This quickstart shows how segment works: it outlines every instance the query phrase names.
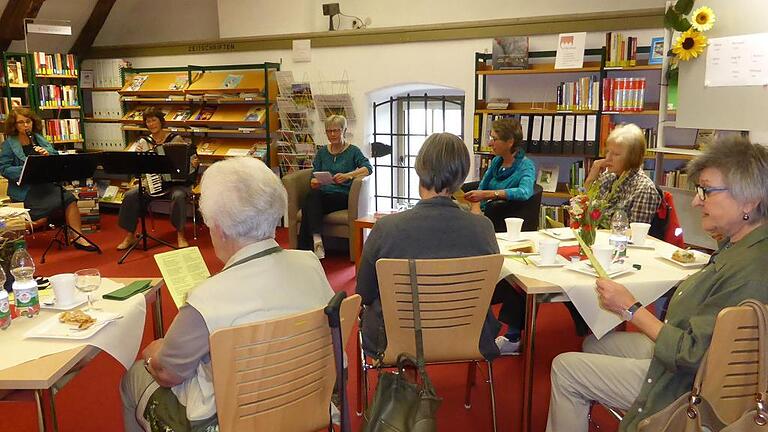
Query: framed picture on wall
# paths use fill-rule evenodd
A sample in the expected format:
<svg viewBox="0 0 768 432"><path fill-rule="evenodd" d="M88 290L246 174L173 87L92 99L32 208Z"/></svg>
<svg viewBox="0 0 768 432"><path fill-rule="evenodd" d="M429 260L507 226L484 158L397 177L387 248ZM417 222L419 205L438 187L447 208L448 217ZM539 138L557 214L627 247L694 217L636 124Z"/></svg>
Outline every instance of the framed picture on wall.
<svg viewBox="0 0 768 432"><path fill-rule="evenodd" d="M536 183L540 185L545 192L555 192L557 188L559 173L559 165L546 165L540 167L537 174L537 179Z"/></svg>
<svg viewBox="0 0 768 432"><path fill-rule="evenodd" d="M651 39L648 64L661 64L663 60L664 54L664 37L656 37Z"/></svg>

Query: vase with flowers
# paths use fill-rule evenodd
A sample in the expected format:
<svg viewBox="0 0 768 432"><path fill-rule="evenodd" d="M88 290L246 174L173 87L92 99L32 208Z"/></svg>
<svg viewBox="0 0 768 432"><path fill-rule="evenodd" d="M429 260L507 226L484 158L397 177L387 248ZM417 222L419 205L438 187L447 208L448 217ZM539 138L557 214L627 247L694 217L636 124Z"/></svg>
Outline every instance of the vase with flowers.
<svg viewBox="0 0 768 432"><path fill-rule="evenodd" d="M573 192L568 204L565 205L570 217L570 228L577 232L587 247L591 247L595 242L598 228L606 228L609 222L609 215L606 210L613 197L616 193L619 187L625 180L628 173L624 173L617 179L612 184L609 192L603 196L601 193L601 183L595 180L586 191Z"/></svg>

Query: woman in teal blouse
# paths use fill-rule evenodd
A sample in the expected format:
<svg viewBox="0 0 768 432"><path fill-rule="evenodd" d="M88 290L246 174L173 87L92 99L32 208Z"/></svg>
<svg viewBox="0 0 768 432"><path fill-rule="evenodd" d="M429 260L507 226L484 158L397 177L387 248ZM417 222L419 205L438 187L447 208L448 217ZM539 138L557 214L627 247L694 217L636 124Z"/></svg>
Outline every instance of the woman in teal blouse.
<svg viewBox="0 0 768 432"><path fill-rule="evenodd" d="M526 157L522 145L522 129L519 121L512 118L505 118L494 121L491 127L490 144L496 156L492 161L479 184L478 189L466 193L464 198L473 203L472 211L476 213L482 212L493 222L497 232L506 231L504 219L508 213L509 206L517 205L516 202L529 200L533 195L536 171L533 161Z"/></svg>
<svg viewBox="0 0 768 432"><path fill-rule="evenodd" d="M325 120L326 133L329 140L329 145L319 148L313 163L313 172L328 172L332 177L332 182L328 184L321 184L319 180L313 176L310 182L311 191L306 197L302 207L302 219L298 239L298 249L313 250L320 260L325 257L325 253L321 235L323 215L347 208L349 191L354 177L364 177L372 173L372 167L368 160L357 147L348 143L344 140L347 124L346 118L340 115L332 115Z"/></svg>
<svg viewBox="0 0 768 432"><path fill-rule="evenodd" d="M18 186L24 164L28 156L45 156L59 154L42 134L42 121L34 112L26 108L16 108L8 114L4 126L7 139L3 142L0 154L0 174L8 180L8 194L12 200L23 203L28 210L32 221L46 218L57 209L64 208L64 216L69 226L73 228L77 233L81 232L81 221L76 199L73 194L67 191L62 195L59 187L53 183L48 183ZM76 248L91 252L99 250L77 234L73 242Z"/></svg>

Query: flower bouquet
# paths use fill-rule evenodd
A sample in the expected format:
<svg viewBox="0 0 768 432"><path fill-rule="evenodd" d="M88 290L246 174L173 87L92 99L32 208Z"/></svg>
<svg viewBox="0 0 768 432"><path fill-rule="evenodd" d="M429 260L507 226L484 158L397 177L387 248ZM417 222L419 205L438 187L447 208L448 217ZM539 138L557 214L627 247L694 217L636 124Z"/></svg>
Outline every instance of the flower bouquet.
<svg viewBox="0 0 768 432"><path fill-rule="evenodd" d="M600 196L601 185L598 181L594 181L586 191L581 191L577 193L572 192L572 196L569 201L565 206L570 216L570 228L575 231L583 241L586 246L590 247L595 243L597 228L607 228L609 223L609 216L606 211L608 204L626 178L629 173L624 173L617 179L613 183L609 192L606 196Z"/></svg>

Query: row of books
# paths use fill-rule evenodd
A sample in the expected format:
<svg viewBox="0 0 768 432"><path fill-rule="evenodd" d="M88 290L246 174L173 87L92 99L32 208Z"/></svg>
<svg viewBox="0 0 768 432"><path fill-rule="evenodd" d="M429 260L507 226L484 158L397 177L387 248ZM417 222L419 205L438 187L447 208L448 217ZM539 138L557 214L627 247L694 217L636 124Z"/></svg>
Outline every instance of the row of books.
<svg viewBox="0 0 768 432"><path fill-rule="evenodd" d="M117 119L122 118L124 114L119 94L115 92L93 92L91 96L91 105L90 110L87 109L87 97L86 100L86 111L90 111L94 118L105 119Z"/></svg>
<svg viewBox="0 0 768 432"><path fill-rule="evenodd" d="M104 59L102 60L88 60L88 64L93 73L93 87L98 88L117 88L122 87L121 68L130 67L131 64L121 59Z"/></svg>
<svg viewBox="0 0 768 432"><path fill-rule="evenodd" d="M90 150L117 151L123 150L126 146L124 135L120 124L114 123L94 123L86 122L84 126L86 138L85 145Z"/></svg>
<svg viewBox="0 0 768 432"><path fill-rule="evenodd" d="M577 190L583 187L586 176L586 172L583 160L572 163L569 170L569 181L568 186L569 190Z"/></svg>
<svg viewBox="0 0 768 432"><path fill-rule="evenodd" d="M643 132L646 142L646 148L650 149L658 147L657 138L657 130L654 128L640 128ZM607 115L602 115L602 121L603 137L600 138L602 143L608 135L616 126L616 125L612 117Z"/></svg>
<svg viewBox="0 0 768 432"><path fill-rule="evenodd" d="M569 215L567 211L563 206L545 205L541 205L539 215L539 229L547 228L548 226L547 217L566 226L570 225L569 224Z"/></svg>
<svg viewBox="0 0 768 432"><path fill-rule="evenodd" d="M575 81L571 82L561 82L556 89L556 104L558 110L576 111L579 110L599 110L599 99L597 96L599 93L599 81L595 75L590 77L582 77Z"/></svg>
<svg viewBox="0 0 768 432"><path fill-rule="evenodd" d="M622 33L607 32L605 35L606 59L606 67L628 67L635 66L637 62L637 37L625 37Z"/></svg>
<svg viewBox="0 0 768 432"><path fill-rule="evenodd" d="M481 140L477 150L483 152L490 152L490 148L487 143L491 125L497 118L516 117L520 121L525 148L527 152L535 154L558 154L594 156L599 155L598 124L597 114L572 114L538 115L529 114L509 115L483 114L480 125L482 125Z"/></svg>
<svg viewBox="0 0 768 432"><path fill-rule="evenodd" d="M174 109L167 107L159 107L165 114L166 121L214 121L218 106L208 106L196 111L189 109ZM239 121L248 122L256 122L261 123L265 121L266 115L266 108L262 106L251 106L240 119L232 118L229 112L225 119L220 120L235 122ZM143 113L146 108L145 106L136 106L129 112L122 117L123 120L130 120L134 121L143 119Z"/></svg>
<svg viewBox="0 0 768 432"><path fill-rule="evenodd" d="M664 173L662 180L662 186L670 187L689 190L693 190L692 186L689 182L689 177L685 170L680 169L676 170L670 171Z"/></svg>
<svg viewBox="0 0 768 432"><path fill-rule="evenodd" d="M644 107L644 103L646 84L646 78L642 77L624 77L622 78L603 78L603 84L602 105L604 111L627 112L638 111L642 111Z"/></svg>
<svg viewBox="0 0 768 432"><path fill-rule="evenodd" d="M43 121L43 133L48 141L52 142L65 141L74 141L81 140L82 136L80 132L78 119L52 119Z"/></svg>
<svg viewBox="0 0 768 432"><path fill-rule="evenodd" d="M49 107L79 107L79 103L78 86L74 85L39 85L39 102L41 108Z"/></svg>
<svg viewBox="0 0 768 432"><path fill-rule="evenodd" d="M92 186L84 186L78 187L68 186L67 188L73 193L78 200L77 205L80 214L82 233L92 233L97 232L100 228L100 216L98 200L98 191L96 187Z"/></svg>
<svg viewBox="0 0 768 432"><path fill-rule="evenodd" d="M35 67L35 73L39 75L60 75L77 76L78 74L77 63L76 57L72 54L64 54L60 53L48 54L44 52L34 52L33 55Z"/></svg>

